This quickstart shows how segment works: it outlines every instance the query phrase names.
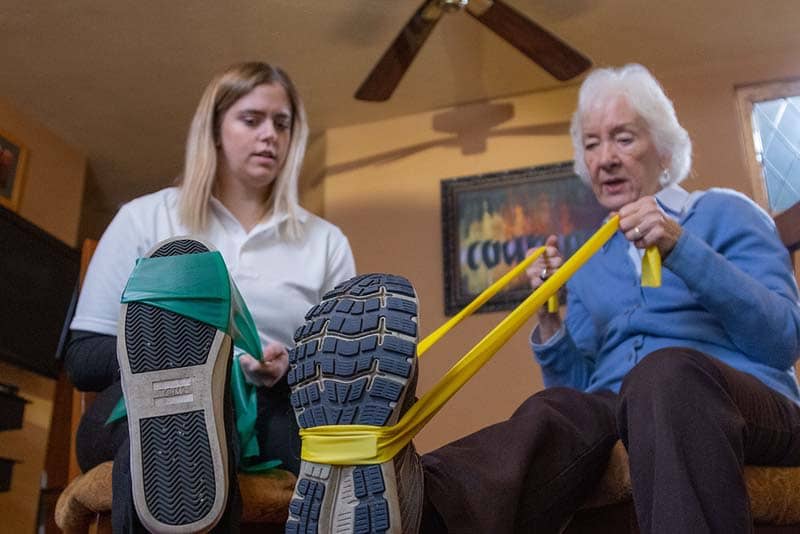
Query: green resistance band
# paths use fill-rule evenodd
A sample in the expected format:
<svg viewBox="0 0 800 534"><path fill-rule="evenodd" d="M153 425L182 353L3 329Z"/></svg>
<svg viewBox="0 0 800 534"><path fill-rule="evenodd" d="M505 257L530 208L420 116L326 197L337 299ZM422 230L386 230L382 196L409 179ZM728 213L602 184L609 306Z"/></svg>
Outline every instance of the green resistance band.
<svg viewBox="0 0 800 534"><path fill-rule="evenodd" d="M243 298L235 284L230 278L222 256L218 251L193 254L146 258L139 258L122 296L121 303L139 302L148 304L210 325L230 335L236 348L230 376L230 384L236 417L236 425L239 441L241 462L240 470L247 472L261 472L281 464L279 460L257 463L254 459L258 457L260 452L255 430L257 414L257 398L256 387L245 380L238 358L244 351L261 361L263 356L259 336L251 315ZM107 424L126 416L124 400L120 399L108 419Z"/></svg>

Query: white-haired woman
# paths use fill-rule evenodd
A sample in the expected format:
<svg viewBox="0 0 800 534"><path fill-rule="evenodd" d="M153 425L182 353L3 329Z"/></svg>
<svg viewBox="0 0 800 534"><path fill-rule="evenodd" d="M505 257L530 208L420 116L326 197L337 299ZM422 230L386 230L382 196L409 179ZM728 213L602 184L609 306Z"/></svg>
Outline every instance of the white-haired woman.
<svg viewBox="0 0 800 534"><path fill-rule="evenodd" d="M106 460L115 460L113 516L114 531L141 531L140 516L148 529L162 530L165 524L190 530L205 530L217 523L228 503L228 484L235 487L235 466L247 461L251 466L261 460L280 460L283 468L296 472L299 465L299 441L286 387L287 351L307 309L338 283L356 274L349 243L339 229L298 206L298 181L308 134L308 124L300 96L285 71L262 62L248 62L232 66L210 81L197 107L188 135L184 167L177 185L133 200L122 207L101 238L86 276L75 316L65 364L77 388L102 392L81 423L77 444L79 464L84 471ZM120 368L128 369L137 349L130 348L141 334L137 329L154 330L154 323L131 324L131 303L121 318L119 303L138 258L208 251L218 250L231 279L240 290L254 321L264 360L236 350L237 363L248 383L259 386L256 429L257 457L240 459L230 414L226 414L222 423L223 395L205 401L210 414L201 432L212 444L210 482L224 488L196 498L214 502L200 510L182 509L175 493L167 498L145 488L134 512L137 484L131 489L131 473L141 474L145 453L131 426L132 454L129 447L129 426L125 421L105 422L121 395ZM167 368L184 366L179 352L187 345L203 353L210 363L229 358L231 331L221 332L212 327L213 349L199 345L194 334L180 341L180 349L166 349L158 357L152 387L163 384L163 399L151 391L141 403L126 390L129 416L147 418L147 402L157 405L208 394L191 390L190 378L176 380ZM202 330L204 325L182 317L170 318L158 308L153 312L165 321ZM218 384L226 375L224 363L200 378ZM227 532L237 522L235 509L216 527ZM187 451L198 473L204 469L202 454ZM178 250L165 240L188 235ZM176 448L180 448L180 434L165 437ZM173 273L165 272L163 286L174 285ZM169 326L165 329L167 338L180 328ZM178 492L177 484L169 479L170 492ZM198 478L195 485L210 485ZM214 440L222 442L214 451ZM158 507L168 510L159 516Z"/></svg>
<svg viewBox="0 0 800 534"><path fill-rule="evenodd" d="M791 264L770 217L744 196L725 189L689 193L677 185L690 170L691 144L662 88L644 67L596 70L584 81L572 125L577 170L606 209L620 214L620 231L569 280L566 319L543 310L531 340L547 387L524 402L511 417L421 457L421 470L408 449L385 464L354 468L402 479L381 485L363 497L360 508L383 506L389 516L379 518L399 531L448 532L559 532L603 476L613 444L621 438L629 453L635 505L642 532L748 532L753 528L741 469L745 463L800 466L800 394L793 367L800 351L800 306ZM342 474L329 480L310 477L301 466L301 482L323 484L325 497L316 508L299 499L291 506L290 525L334 525L336 531L363 531L373 515L346 514L348 501L327 498L346 490L349 468L331 466ZM656 245L663 259L662 287L642 287L639 281L643 250ZM547 256L529 270L535 288L563 263L551 235ZM337 400L326 396L311 406L322 411L337 409ZM393 398L411 396L410 387ZM418 493L424 476L424 500ZM326 305L337 307L335 296Z"/></svg>
<svg viewBox="0 0 800 534"><path fill-rule="evenodd" d="M659 84L642 65L629 65L622 68L597 70L583 82L571 127L576 172L592 188L600 205L620 215L620 231L568 284L567 318L543 310L531 342L547 386L565 386L592 393L607 390L618 393L615 407L619 434L629 452L635 507L642 532L748 532L752 528L746 491L741 475L743 464L800 465L800 392L793 367L800 352L800 309L790 261L769 216L743 195L723 188L690 193L677 185L688 175L691 164L691 142ZM647 289L637 284L644 248L656 246L663 259L663 286ZM551 240L549 256L528 269L533 288L538 287L562 262Z"/></svg>

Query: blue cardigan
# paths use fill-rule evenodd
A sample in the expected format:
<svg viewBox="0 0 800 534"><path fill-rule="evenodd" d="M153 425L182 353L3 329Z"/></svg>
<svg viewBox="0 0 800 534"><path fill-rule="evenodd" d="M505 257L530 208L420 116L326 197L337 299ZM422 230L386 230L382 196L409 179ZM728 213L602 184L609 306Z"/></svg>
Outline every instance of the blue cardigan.
<svg viewBox="0 0 800 534"><path fill-rule="evenodd" d="M532 332L531 343L547 386L567 386L591 392L603 389L618 391L625 375L643 358L659 348L681 346L697 349L753 376L780 393L800 404L800 392L793 365L800 354L800 308L797 285L787 250L780 241L772 219L749 199L734 191L718 189L690 194L675 185L656 195L663 210L681 223L683 234L663 263L662 288L642 288L628 242L619 232L568 281L568 305L564 328L545 343L540 343L538 327Z"/></svg>

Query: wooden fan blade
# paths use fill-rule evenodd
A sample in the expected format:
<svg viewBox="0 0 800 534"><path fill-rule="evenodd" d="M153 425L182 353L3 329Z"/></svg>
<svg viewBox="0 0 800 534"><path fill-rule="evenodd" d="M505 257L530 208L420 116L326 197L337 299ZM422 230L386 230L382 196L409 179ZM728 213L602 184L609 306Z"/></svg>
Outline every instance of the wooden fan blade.
<svg viewBox="0 0 800 534"><path fill-rule="evenodd" d="M355 99L370 101L385 101L391 96L408 68L440 18L442 13L436 0L426 0L419 8L404 27L355 93Z"/></svg>
<svg viewBox="0 0 800 534"><path fill-rule="evenodd" d="M493 0L490 6L482 12L475 12L468 8L468 12L475 18L527 56L560 81L566 81L582 73L591 66L591 61L583 55L516 10L499 0Z"/></svg>

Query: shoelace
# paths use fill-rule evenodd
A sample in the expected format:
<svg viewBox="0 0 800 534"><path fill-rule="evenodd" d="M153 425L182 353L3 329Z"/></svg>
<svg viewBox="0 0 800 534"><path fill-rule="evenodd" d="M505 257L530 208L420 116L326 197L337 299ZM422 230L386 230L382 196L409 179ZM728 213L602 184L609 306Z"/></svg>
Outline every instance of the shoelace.
<svg viewBox="0 0 800 534"><path fill-rule="evenodd" d="M492 358L495 354L544 303L553 298L570 277L612 237L619 227L619 216L614 216L609 220L527 298L511 312L450 369L438 382L405 413L395 425L383 427L364 425L327 425L301 429L300 434L302 441L301 458L311 462L336 465L378 464L388 461L403 449L424 426L469 379ZM417 358L421 356L455 326L471 314L523 271L545 251L542 246L484 291L459 313L418 343ZM657 248L651 247L646 250L642 266L642 287L657 287L661 286L661 259Z"/></svg>

